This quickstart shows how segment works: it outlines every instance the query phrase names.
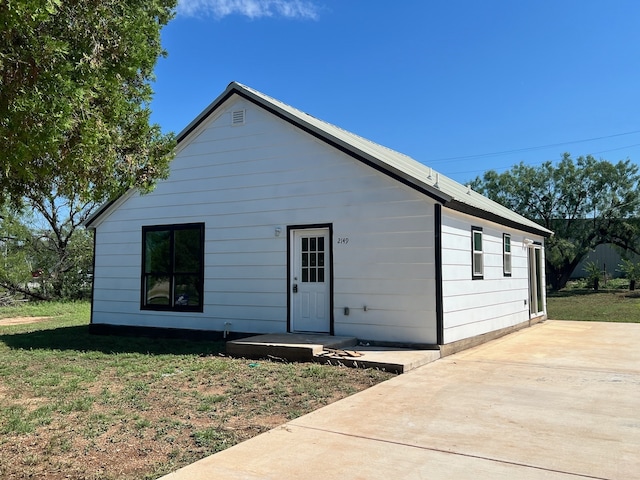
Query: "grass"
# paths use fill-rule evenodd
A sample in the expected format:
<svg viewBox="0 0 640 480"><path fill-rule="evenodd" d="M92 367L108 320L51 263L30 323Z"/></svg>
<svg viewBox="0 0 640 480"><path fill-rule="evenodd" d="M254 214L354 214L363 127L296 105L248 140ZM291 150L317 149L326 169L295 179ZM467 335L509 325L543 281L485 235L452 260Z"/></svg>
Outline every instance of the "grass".
<svg viewBox="0 0 640 480"><path fill-rule="evenodd" d="M588 289L583 279L568 283L566 288L558 292L549 293L547 297L547 308L549 318L559 320L571 320L640 323L640 291L628 291L628 282L621 280L610 280L596 292L592 289Z"/></svg>
<svg viewBox="0 0 640 480"><path fill-rule="evenodd" d="M52 317L39 323L7 325L0 321L0 478L95 479L136 479L155 478L256 435L298 416L390 378L391 374L375 370L362 370L315 364L295 364L227 358L224 354L224 343L130 337L97 336L88 334L89 303L28 304L0 309L0 319L27 316Z"/></svg>

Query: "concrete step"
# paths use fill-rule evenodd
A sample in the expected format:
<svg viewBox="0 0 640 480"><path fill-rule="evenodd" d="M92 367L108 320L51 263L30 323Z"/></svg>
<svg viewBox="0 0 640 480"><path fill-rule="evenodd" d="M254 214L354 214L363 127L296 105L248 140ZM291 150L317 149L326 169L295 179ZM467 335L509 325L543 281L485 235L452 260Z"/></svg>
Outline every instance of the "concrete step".
<svg viewBox="0 0 640 480"><path fill-rule="evenodd" d="M440 350L419 350L402 348L367 346L357 346L344 352L327 350L314 358L315 362L349 366L357 368L376 368L390 372L399 374L404 373L436 360L440 358Z"/></svg>
<svg viewBox="0 0 640 480"><path fill-rule="evenodd" d="M289 361L308 362L313 361L315 355L319 354L326 348L341 349L355 346L357 342L356 337L344 337L327 335L291 333L292 334L272 334L258 335L227 342L226 351L229 355L248 358L263 358L272 357L281 358Z"/></svg>
<svg viewBox="0 0 640 480"><path fill-rule="evenodd" d="M273 358L299 362L315 362L361 368L375 368L396 373L403 373L436 360L440 357L440 350L423 350L403 348L367 346L357 345L356 337L345 337L315 334L299 334L272 334L258 335L237 340L227 342L226 351L230 356L249 358Z"/></svg>

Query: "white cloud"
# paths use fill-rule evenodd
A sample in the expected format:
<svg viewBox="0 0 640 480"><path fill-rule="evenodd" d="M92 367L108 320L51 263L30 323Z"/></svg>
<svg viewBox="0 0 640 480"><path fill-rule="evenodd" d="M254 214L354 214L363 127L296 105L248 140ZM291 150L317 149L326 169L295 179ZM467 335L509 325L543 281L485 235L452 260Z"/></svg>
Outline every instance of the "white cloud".
<svg viewBox="0 0 640 480"><path fill-rule="evenodd" d="M179 15L195 17L210 16L222 18L229 15L243 15L253 19L263 17L279 17L305 19L317 19L319 15L318 8L313 2L305 0L179 0L177 11Z"/></svg>

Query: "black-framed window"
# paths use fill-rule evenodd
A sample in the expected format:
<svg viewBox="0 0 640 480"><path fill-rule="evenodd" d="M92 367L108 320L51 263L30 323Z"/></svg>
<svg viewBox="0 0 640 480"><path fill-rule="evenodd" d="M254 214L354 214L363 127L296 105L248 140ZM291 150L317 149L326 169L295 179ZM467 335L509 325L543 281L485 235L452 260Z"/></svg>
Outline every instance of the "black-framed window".
<svg viewBox="0 0 640 480"><path fill-rule="evenodd" d="M484 274L483 231L481 227L471 227L472 253L472 279L483 279Z"/></svg>
<svg viewBox="0 0 640 480"><path fill-rule="evenodd" d="M204 223L170 225L148 226L142 227L142 272L141 309L187 311L203 311L204 240Z"/></svg>
<svg viewBox="0 0 640 480"><path fill-rule="evenodd" d="M511 242L511 235L507 233L503 233L503 273L505 277L510 277L512 273L512 265Z"/></svg>

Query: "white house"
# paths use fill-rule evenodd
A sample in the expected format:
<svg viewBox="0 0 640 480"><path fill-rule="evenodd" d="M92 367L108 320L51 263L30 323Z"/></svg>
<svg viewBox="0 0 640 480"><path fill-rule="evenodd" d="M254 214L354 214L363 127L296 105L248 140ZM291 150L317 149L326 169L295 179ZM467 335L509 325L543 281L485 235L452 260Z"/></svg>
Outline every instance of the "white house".
<svg viewBox="0 0 640 480"><path fill-rule="evenodd" d="M545 319L544 241L552 232L408 157L322 121L235 81L178 136L177 152L168 179L160 182L153 192L142 196L133 190L99 210L86 224L95 231L95 263L91 328L95 331L146 328L248 333L313 332L350 336L371 342L436 346L448 352Z"/></svg>

